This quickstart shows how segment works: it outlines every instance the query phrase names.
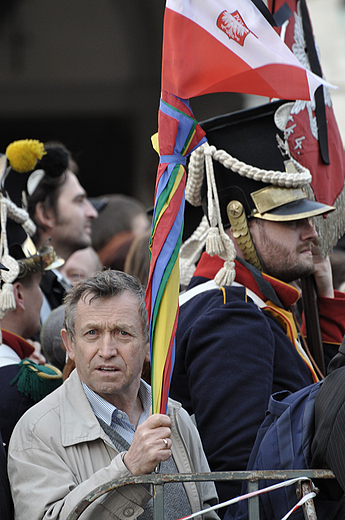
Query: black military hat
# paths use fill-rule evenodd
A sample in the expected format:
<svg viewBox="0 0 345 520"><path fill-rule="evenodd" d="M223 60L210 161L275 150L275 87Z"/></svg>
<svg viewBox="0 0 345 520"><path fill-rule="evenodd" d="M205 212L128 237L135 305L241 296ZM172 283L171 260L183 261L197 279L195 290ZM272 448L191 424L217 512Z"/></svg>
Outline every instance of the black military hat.
<svg viewBox="0 0 345 520"><path fill-rule="evenodd" d="M242 204L247 217L253 217L275 221L288 221L301 219L331 212L336 208L309 199L300 183L284 183L280 177L298 177L298 170L309 172L291 158L284 136L284 131L291 106L284 101L280 100L252 108L235 112L205 121L201 125L205 131L209 145L215 146L218 151L223 150L235 159L233 163L228 158L225 166L216 160L213 163L214 172L222 217L223 225L228 224L227 207L230 201L238 201ZM201 191L201 198L205 203L207 191L207 184L205 178ZM305 184L310 184L311 176ZM251 172L249 167L254 167Z"/></svg>

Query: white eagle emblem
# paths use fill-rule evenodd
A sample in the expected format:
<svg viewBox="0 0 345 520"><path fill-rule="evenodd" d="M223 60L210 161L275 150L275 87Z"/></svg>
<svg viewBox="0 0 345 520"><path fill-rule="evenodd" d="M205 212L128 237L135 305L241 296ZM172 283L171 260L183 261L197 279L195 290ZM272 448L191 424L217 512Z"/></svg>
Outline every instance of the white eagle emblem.
<svg viewBox="0 0 345 520"><path fill-rule="evenodd" d="M251 32L246 25L238 11L231 13L225 10L218 16L216 25L220 29L231 39L232 39L238 43L242 46L244 45L244 41L247 35Z"/></svg>

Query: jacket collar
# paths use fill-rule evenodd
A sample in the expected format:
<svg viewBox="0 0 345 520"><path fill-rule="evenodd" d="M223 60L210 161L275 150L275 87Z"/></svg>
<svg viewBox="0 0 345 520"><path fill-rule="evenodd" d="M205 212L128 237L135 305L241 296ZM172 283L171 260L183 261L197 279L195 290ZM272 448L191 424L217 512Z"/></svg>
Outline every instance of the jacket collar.
<svg viewBox="0 0 345 520"><path fill-rule="evenodd" d="M86 396L76 369L75 369L59 389L59 406L61 417L61 439L64 447L75 445L84 442L94 441L100 438L112 447L114 447L110 440L101 427L92 409ZM173 408L178 409L182 406L169 398L169 410L171 414Z"/></svg>
<svg viewBox="0 0 345 520"><path fill-rule="evenodd" d="M33 346L21 337L13 333L3 329L1 329L2 337L5 344L14 350L21 360L25 358L30 356L35 350Z"/></svg>
<svg viewBox="0 0 345 520"><path fill-rule="evenodd" d="M64 447L71 446L83 442L87 442L102 438L111 444L96 418L88 401L84 391L76 369L75 369L66 380L61 387L61 391L59 394L59 406L61 417L61 439Z"/></svg>

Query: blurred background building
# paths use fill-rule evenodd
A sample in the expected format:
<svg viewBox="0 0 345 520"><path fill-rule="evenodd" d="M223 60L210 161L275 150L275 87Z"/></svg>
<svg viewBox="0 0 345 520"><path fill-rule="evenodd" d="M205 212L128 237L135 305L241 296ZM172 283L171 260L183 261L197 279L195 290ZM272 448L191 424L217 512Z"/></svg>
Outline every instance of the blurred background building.
<svg viewBox="0 0 345 520"><path fill-rule="evenodd" d="M12 141L21 138L34 138L42 141L60 140L71 150L80 167L82 182L91 196L115 192L137 197L147 206L152 205L157 162L157 157L151 146L150 137L157 129L157 114L160 90L161 40L165 0L128 0L121 2L114 0L8 0L3 2L0 12L0 118L2 131L0 135L0 152ZM344 16L342 0L309 0L308 4L314 28L322 53L322 63L327 80L341 87L332 93L337 117L344 137L345 133L344 93L345 86L344 45ZM265 101L236 94L226 93L195 98L191 103L197 119L201 120Z"/></svg>
<svg viewBox="0 0 345 520"><path fill-rule="evenodd" d="M13 139L33 138L45 141L54 139L61 140L73 153L80 167L83 184L91 196L114 192L135 196L148 205L152 205L157 161L156 153L152 150L150 136L157 131L157 114L160 92L161 44L164 0L127 0L123 2L112 0L9 0L3 2L0 12L0 118L1 122L0 147L2 152ZM232 94L224 94L224 98L231 99L226 104L226 110L233 110Z"/></svg>

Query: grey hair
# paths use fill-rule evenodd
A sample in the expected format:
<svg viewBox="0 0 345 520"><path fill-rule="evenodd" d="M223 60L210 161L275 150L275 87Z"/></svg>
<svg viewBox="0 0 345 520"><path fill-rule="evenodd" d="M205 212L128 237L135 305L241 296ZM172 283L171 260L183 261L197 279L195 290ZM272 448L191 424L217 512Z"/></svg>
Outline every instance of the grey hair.
<svg viewBox="0 0 345 520"><path fill-rule="evenodd" d="M110 298L128 291L137 297L139 306L139 311L141 318L145 343L149 342L149 335L148 318L145 303L145 290L136 277L127 274L123 272L109 269L110 270L98 271L93 275L78 282L66 295L64 299L65 309L64 326L72 342L75 342L75 324L77 303L81 300L85 301L88 296L91 296L89 302L90 304L93 300Z"/></svg>

